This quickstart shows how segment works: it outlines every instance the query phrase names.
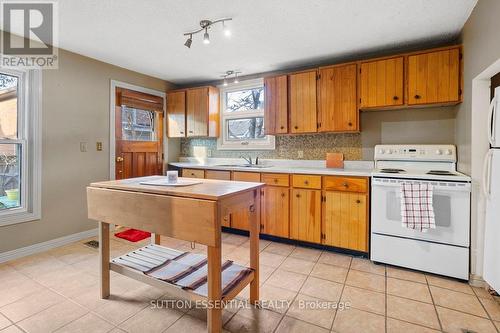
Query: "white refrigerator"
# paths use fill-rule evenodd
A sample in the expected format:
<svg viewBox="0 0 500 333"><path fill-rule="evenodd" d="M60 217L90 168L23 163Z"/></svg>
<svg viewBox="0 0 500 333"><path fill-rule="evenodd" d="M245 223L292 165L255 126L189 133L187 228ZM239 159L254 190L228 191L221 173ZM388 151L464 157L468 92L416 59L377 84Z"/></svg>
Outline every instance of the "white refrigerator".
<svg viewBox="0 0 500 333"><path fill-rule="evenodd" d="M495 96L490 105L488 121L488 135L490 144L490 148L485 159L483 177L483 188L486 199L486 215L485 236L484 259L484 267L483 278L493 289L500 293L500 87L495 88Z"/></svg>

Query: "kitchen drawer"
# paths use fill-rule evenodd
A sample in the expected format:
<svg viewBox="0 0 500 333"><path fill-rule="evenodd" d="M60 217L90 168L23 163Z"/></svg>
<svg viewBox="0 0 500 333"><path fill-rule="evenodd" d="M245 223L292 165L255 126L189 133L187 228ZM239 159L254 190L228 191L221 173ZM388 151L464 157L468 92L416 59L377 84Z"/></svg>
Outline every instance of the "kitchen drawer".
<svg viewBox="0 0 500 333"><path fill-rule="evenodd" d="M231 172L229 171L209 170L206 170L205 173L205 178L207 179L226 180L231 180Z"/></svg>
<svg viewBox="0 0 500 333"><path fill-rule="evenodd" d="M289 176L290 175L286 174L285 174L263 173L261 179L262 182L268 185L281 186L289 186Z"/></svg>
<svg viewBox="0 0 500 333"><path fill-rule="evenodd" d="M368 178L362 177L349 177L327 176L323 176L323 186L325 190L342 191L349 192L366 193L368 190Z"/></svg>
<svg viewBox="0 0 500 333"><path fill-rule="evenodd" d="M182 172L182 177L195 178L205 178L205 172L204 170L196 169L183 169Z"/></svg>
<svg viewBox="0 0 500 333"><path fill-rule="evenodd" d="M260 177L261 179L261 177L260 173L252 172L244 172L234 171L232 180L236 181L255 182L261 182Z"/></svg>
<svg viewBox="0 0 500 333"><path fill-rule="evenodd" d="M303 175L293 175L292 178L293 179L292 184L294 188L300 188L317 189L321 189L321 176Z"/></svg>

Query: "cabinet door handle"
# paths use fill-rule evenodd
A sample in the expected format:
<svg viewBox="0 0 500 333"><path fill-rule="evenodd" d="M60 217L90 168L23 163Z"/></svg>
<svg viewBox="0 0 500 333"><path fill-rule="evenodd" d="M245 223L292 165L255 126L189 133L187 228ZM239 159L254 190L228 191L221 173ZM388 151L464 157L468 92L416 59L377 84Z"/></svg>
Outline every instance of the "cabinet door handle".
<svg viewBox="0 0 500 333"><path fill-rule="evenodd" d="M193 133L193 131L189 131L189 133Z"/></svg>
<svg viewBox="0 0 500 333"><path fill-rule="evenodd" d="M417 94L413 97L416 99L420 99L421 97L421 96Z"/></svg>
<svg viewBox="0 0 500 333"><path fill-rule="evenodd" d="M184 132L182 131L180 131L180 134L184 134Z"/></svg>

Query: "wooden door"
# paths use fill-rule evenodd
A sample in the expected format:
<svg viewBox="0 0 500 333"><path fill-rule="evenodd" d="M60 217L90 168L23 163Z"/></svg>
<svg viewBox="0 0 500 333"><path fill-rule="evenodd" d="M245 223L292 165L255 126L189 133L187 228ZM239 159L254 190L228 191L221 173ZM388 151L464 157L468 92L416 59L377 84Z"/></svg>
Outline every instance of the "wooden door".
<svg viewBox="0 0 500 333"><path fill-rule="evenodd" d="M321 190L296 189L292 189L291 204L292 205L290 223L290 238L293 239L317 243L321 242Z"/></svg>
<svg viewBox="0 0 500 333"><path fill-rule="evenodd" d="M187 106L186 113L187 133L187 137L208 136L208 89L206 88L187 89L186 98L186 102Z"/></svg>
<svg viewBox="0 0 500 333"><path fill-rule="evenodd" d="M316 93L317 79L317 74L316 70L288 75L289 91L290 128L290 133L308 133L317 132L317 97Z"/></svg>
<svg viewBox="0 0 500 333"><path fill-rule="evenodd" d="M327 67L329 68L321 68L319 74L319 116L318 131L323 132L341 131L339 132L355 131L359 131L358 120L357 95L357 64L348 64L350 65Z"/></svg>
<svg viewBox="0 0 500 333"><path fill-rule="evenodd" d="M446 50L438 51L408 56L408 104L411 105L458 102L460 101L460 51L458 47Z"/></svg>
<svg viewBox="0 0 500 333"><path fill-rule="evenodd" d="M404 101L403 90L404 92L404 58L402 56L393 58L361 63L360 74L360 108L364 108L385 107L403 105Z"/></svg>
<svg viewBox="0 0 500 333"><path fill-rule="evenodd" d="M236 229L245 230L249 231L249 226L248 211L239 211L231 214L231 227ZM235 171L233 173L232 180L236 181L253 182L260 182L260 173L248 172L241 172ZM262 227L260 226L259 230L262 230ZM260 204L263 205L263 202ZM262 220L261 223L262 226Z"/></svg>
<svg viewBox="0 0 500 333"><path fill-rule="evenodd" d="M273 135L276 134L284 134L288 133L288 102L287 75L282 75L280 76L264 78L265 96L265 110L264 114L265 134Z"/></svg>
<svg viewBox="0 0 500 333"><path fill-rule="evenodd" d="M368 229L367 200L368 196L364 194L346 192L326 191L324 193L325 201L323 205L323 244L365 252L368 252Z"/></svg>
<svg viewBox="0 0 500 333"><path fill-rule="evenodd" d="M167 92L167 135L169 138L186 137L186 91L176 91L174 92Z"/></svg>
<svg viewBox="0 0 500 333"><path fill-rule="evenodd" d="M115 152L116 156L115 165L115 179L122 179L163 174L163 98L122 88L116 88L116 95L115 120Z"/></svg>
<svg viewBox="0 0 500 333"><path fill-rule="evenodd" d="M263 189L262 204L262 213L261 217L263 225L263 233L270 235L287 238L289 238L289 189L285 187L267 186Z"/></svg>

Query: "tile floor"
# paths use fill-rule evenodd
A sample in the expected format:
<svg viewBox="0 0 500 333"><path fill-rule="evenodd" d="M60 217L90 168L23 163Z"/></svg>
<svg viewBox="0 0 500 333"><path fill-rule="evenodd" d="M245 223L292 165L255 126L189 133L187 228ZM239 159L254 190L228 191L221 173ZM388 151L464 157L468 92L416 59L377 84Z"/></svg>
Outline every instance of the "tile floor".
<svg viewBox="0 0 500 333"><path fill-rule="evenodd" d="M464 329L479 333L500 332L500 307L496 300L483 289L471 287L467 284L444 278L372 263L360 258L261 240L260 244L261 280L261 300L288 301L290 306L280 307L278 302L266 302L267 309L239 308L227 308L223 313L224 329L229 332L339 332L452 332L463 333ZM29 332L205 332L205 311L191 308L152 306L150 300L171 298L165 292L113 273L111 280L111 296L109 300L101 300L98 296L97 250L91 249L80 242L0 265L0 333ZM229 234L223 234L223 257L247 265L249 243L246 237ZM135 244L114 237L111 242L112 257L144 245L148 240ZM162 245L184 250L191 250L190 243L162 237ZM249 294L246 288L238 298L243 301ZM333 307L339 302L347 307L343 310ZM202 246L197 245L194 251L206 251Z"/></svg>

